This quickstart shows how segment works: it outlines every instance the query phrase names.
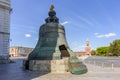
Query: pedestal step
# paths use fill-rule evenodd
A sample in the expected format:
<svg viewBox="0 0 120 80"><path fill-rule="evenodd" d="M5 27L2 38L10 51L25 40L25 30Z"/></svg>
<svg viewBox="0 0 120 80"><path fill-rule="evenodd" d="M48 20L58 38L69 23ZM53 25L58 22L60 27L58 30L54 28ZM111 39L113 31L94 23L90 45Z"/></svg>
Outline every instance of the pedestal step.
<svg viewBox="0 0 120 80"><path fill-rule="evenodd" d="M30 60L29 63L29 67L28 65L29 69L29 70L34 71L35 71L43 73L49 72L54 73L65 73L69 72L68 65L68 58L64 58L60 60ZM25 65L25 60L23 63L24 67Z"/></svg>

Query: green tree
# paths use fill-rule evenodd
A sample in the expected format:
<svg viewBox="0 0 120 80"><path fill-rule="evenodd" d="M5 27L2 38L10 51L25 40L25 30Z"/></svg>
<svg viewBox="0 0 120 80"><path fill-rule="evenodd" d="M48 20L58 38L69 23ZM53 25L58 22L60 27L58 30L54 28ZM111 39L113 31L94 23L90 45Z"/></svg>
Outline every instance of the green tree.
<svg viewBox="0 0 120 80"><path fill-rule="evenodd" d="M94 50L92 50L91 53L91 55L96 55L96 51Z"/></svg>
<svg viewBox="0 0 120 80"><path fill-rule="evenodd" d="M96 51L98 56L106 56L108 52L109 47L99 47L99 49L98 47Z"/></svg>
<svg viewBox="0 0 120 80"><path fill-rule="evenodd" d="M114 40L111 44L110 42L109 53L110 53L114 56L120 56L120 40Z"/></svg>

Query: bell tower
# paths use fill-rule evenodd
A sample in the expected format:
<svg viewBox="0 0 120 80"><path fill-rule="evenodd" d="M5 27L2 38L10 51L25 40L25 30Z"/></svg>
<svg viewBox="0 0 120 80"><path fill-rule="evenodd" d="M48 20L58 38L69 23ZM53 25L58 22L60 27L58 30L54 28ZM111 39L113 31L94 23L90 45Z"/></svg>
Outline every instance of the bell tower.
<svg viewBox="0 0 120 80"><path fill-rule="evenodd" d="M86 42L86 49L85 50L86 54L90 55L91 51L90 47L90 43L88 39Z"/></svg>

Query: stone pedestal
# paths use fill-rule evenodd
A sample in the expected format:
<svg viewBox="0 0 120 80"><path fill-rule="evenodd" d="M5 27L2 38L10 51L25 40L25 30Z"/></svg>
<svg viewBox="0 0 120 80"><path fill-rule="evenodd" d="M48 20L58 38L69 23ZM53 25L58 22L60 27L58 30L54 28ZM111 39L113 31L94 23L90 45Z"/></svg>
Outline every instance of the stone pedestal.
<svg viewBox="0 0 120 80"><path fill-rule="evenodd" d="M68 63L68 58L64 58L60 60L30 60L29 63L29 70L34 71L36 71L42 73L49 73L47 72L56 73L65 73L69 72ZM24 63L25 64L25 60ZM24 66L25 66L26 65L24 65Z"/></svg>

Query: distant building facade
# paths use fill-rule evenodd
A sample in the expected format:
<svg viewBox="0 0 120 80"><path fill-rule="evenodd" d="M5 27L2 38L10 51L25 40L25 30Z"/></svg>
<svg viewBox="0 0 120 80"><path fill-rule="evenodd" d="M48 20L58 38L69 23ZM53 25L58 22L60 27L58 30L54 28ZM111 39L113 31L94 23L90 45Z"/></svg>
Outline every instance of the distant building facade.
<svg viewBox="0 0 120 80"><path fill-rule="evenodd" d="M9 50L10 53L8 54L12 57L27 56L28 56L31 51L32 53L33 48L23 47L17 46L13 46L15 47L10 47L10 52Z"/></svg>
<svg viewBox="0 0 120 80"><path fill-rule="evenodd" d="M86 43L86 47L84 52L76 52L74 53L78 56L87 55L89 55L90 57L91 53L90 43L87 39Z"/></svg>
<svg viewBox="0 0 120 80"><path fill-rule="evenodd" d="M0 63L8 63L9 61L9 41L10 39L9 40L10 36L10 15L11 9L10 4L10 0L0 0Z"/></svg>

